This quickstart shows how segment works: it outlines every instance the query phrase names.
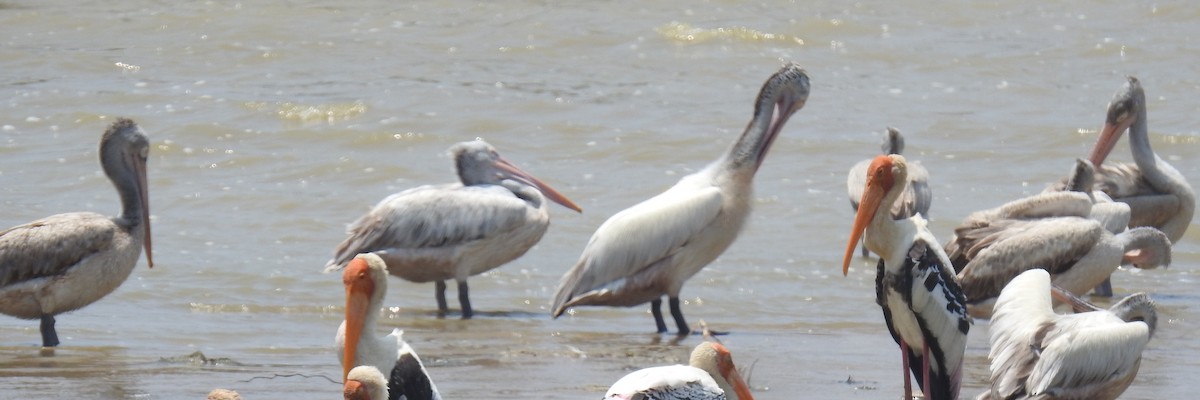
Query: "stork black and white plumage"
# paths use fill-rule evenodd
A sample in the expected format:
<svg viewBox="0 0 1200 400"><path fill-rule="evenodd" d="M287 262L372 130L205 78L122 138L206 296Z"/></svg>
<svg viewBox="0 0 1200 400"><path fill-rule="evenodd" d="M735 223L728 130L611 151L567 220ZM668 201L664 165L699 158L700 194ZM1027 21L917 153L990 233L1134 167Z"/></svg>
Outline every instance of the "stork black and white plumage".
<svg viewBox="0 0 1200 400"><path fill-rule="evenodd" d="M1096 166L1096 181L1097 189L1107 194L1115 201L1127 203L1131 210L1130 227L1147 226L1154 227L1164 232L1173 243L1181 239L1191 223L1196 201L1194 191L1191 186L1179 171L1155 154L1150 145L1145 95L1139 80L1130 76L1124 87L1115 94L1109 105L1104 125L1088 159ZM1130 147L1134 163L1103 164L1121 136L1128 129Z"/></svg>
<svg viewBox="0 0 1200 400"><path fill-rule="evenodd" d="M343 271L343 281L346 292L346 316L337 333L335 340L338 356L343 368L344 380L354 367L365 365L375 367L387 377L388 399L427 400L440 399L440 395L416 353L402 338L403 331L396 329L390 334L381 338L373 335L376 319L381 309L387 286L387 272L384 260L372 253L363 253L351 260Z"/></svg>
<svg viewBox="0 0 1200 400"><path fill-rule="evenodd" d="M854 249L864 233L867 248L880 256L876 279L876 300L881 307L890 333L901 348L904 372L905 399L911 399L910 369L928 400L957 399L961 382L963 355L971 322L966 310L965 298L954 277L949 260L926 225L926 220L919 215L895 221L887 210L901 197L907 176L907 165L902 155L879 155L868 168L866 183L845 253L843 273L847 274Z"/></svg>
<svg viewBox="0 0 1200 400"><path fill-rule="evenodd" d="M604 400L754 400L748 386L738 372L729 351L721 344L707 341L701 343L692 351L688 365L680 365L646 368L630 373L613 384L605 396Z"/></svg>
<svg viewBox="0 0 1200 400"><path fill-rule="evenodd" d="M909 177L902 198L891 207L891 213L894 219L900 219L909 217L918 213L927 218L932 201L932 191L928 183L929 174L927 170L917 162L909 162ZM862 194L866 179L866 170L874 158L862 160L855 164L848 173L847 182L848 197L853 210L857 211ZM905 145L904 138L899 130L888 126L881 147L882 154L902 154ZM865 258L869 253L864 244L860 250Z"/></svg>
<svg viewBox="0 0 1200 400"><path fill-rule="evenodd" d="M352 368L345 379L343 391L344 400L384 400L388 399L387 379L384 376L376 367L372 366L363 365Z"/></svg>
<svg viewBox="0 0 1200 400"><path fill-rule="evenodd" d="M977 400L1044 399L1114 399L1124 392L1133 380L1140 366L1141 354L1154 332L1157 319L1153 301L1143 293L1131 295L1107 310L1100 310L1067 292L1055 289L1056 296L1070 303L1078 310L1081 305L1095 311L1060 316L1053 311L1050 275L1045 270L1033 269L1016 276L1004 289L997 300L990 330L991 387Z"/></svg>
<svg viewBox="0 0 1200 400"><path fill-rule="evenodd" d="M467 278L500 266L521 256L541 239L550 222L547 198L575 211L582 211L579 207L551 187L502 158L492 146L481 140L457 143L450 149L461 183L417 187L387 197L348 228L349 237L338 246L333 257L326 265L326 272L340 268L359 253L371 252L385 260L390 274L412 282L436 282L436 294L439 312L444 315L447 311L445 280L455 279L464 320L473 315L468 292Z"/></svg>
<svg viewBox="0 0 1200 400"><path fill-rule="evenodd" d="M661 312L661 297L668 296L671 312L681 335L691 332L679 307L679 295L684 283L726 250L737 237L751 209L753 178L775 139L789 118L805 104L809 93L809 80L805 70L794 64L787 64L765 82L756 100L753 117L741 136L722 157L695 174L688 175L667 191L613 215L596 230L573 268L564 275L553 298L552 315L557 318L569 307L593 305L630 307L650 302L659 333L668 331Z"/></svg>
<svg viewBox="0 0 1200 400"><path fill-rule="evenodd" d="M55 327L55 315L79 309L96 301L112 292L129 277L144 247L149 267L153 267L151 243L146 166L150 143L137 125L130 119L120 118L105 131L100 141L99 158L104 171L118 192L122 206L121 213L114 218L88 212L58 214L0 232L0 313L26 319L41 319L42 346L51 347L60 344Z"/></svg>

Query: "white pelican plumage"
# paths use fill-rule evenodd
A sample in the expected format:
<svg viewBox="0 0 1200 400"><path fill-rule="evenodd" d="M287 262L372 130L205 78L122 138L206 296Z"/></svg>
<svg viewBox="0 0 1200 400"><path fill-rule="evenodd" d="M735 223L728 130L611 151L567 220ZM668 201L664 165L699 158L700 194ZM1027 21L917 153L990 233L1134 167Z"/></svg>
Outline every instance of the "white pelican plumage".
<svg viewBox="0 0 1200 400"><path fill-rule="evenodd" d="M84 307L109 294L129 277L144 247L149 268L153 266L152 256L146 166L149 149L148 139L131 119L120 118L105 131L100 141L99 158L104 171L118 192L122 206L121 214L113 218L89 212L57 214L0 232L0 313L26 319L39 319L43 346L52 347L60 344L55 327L55 315Z"/></svg>
<svg viewBox="0 0 1200 400"><path fill-rule="evenodd" d="M548 199L576 211L582 211L579 207L548 185L503 159L492 146L481 140L457 143L450 149L461 183L417 187L387 197L348 228L349 237L338 246L333 257L326 265L326 272L340 268L359 253L371 252L385 260L390 274L412 282L435 282L439 314L447 313L445 280L456 279L463 319L473 316L469 298L467 279L518 258L539 241L549 226Z"/></svg>
<svg viewBox="0 0 1200 400"><path fill-rule="evenodd" d="M554 297L551 314L558 318L568 307L594 305L632 307L649 301L660 333L668 331L661 312L662 295L668 297L672 314L681 335L691 332L679 308L679 295L684 282L725 251L737 237L750 210L753 177L764 159L771 145L791 115L804 106L809 93L809 80L804 69L789 63L768 79L758 95L752 119L742 135L726 154L699 172L685 177L667 191L615 214L602 224L592 236L576 264L562 279Z"/></svg>
<svg viewBox="0 0 1200 400"><path fill-rule="evenodd" d="M1114 399L1124 392L1136 375L1141 362L1141 354L1154 332L1157 318L1153 301L1143 293L1131 295L1107 310L1099 310L1090 305L1092 312L1066 315L1056 314L1052 308L1050 276L1046 271L1034 268L1014 278L1004 289L997 300L991 324L990 349L992 386L977 400L1008 399ZM1070 294L1055 290L1059 298L1073 304L1077 310L1084 302Z"/></svg>
<svg viewBox="0 0 1200 400"><path fill-rule="evenodd" d="M1045 269L1052 275L1054 283L1080 296L1095 287L1101 294L1110 275L1123 263L1145 269L1169 265L1171 254L1170 242L1162 232L1150 227L1124 228L1128 217L1128 207L1122 203L1098 202L1095 197L1104 197L1103 193L1092 193L1090 183L1093 173L1090 162L1078 159L1066 191L1050 191L1013 201L999 207L971 213L955 231L956 237L947 243L946 251L958 272L957 279L968 301L968 311L976 318L989 318L996 298L1009 280L1027 270L1036 268Z"/></svg>
<svg viewBox="0 0 1200 400"><path fill-rule="evenodd" d="M604 400L686 400L754 400L748 386L740 375L733 362L731 353L721 344L707 341L698 345L691 353L689 365L680 365L646 368L630 373L613 384L605 396Z"/></svg>
<svg viewBox="0 0 1200 400"><path fill-rule="evenodd" d="M909 162L909 177L902 198L892 206L891 213L894 219L903 219L919 213L924 217L928 218L933 196L928 181L929 175L927 170L917 162ZM847 177L847 190L850 203L853 210L857 212L866 180L866 171L873 158L868 158L860 161L851 168ZM891 127L887 127L884 139L881 145L882 154L902 154L905 146L904 137L898 129ZM865 258L869 253L864 244L860 251Z"/></svg>
<svg viewBox="0 0 1200 400"><path fill-rule="evenodd" d="M1191 223L1196 201L1192 187L1178 170L1156 155L1151 147L1149 137L1145 95L1139 80L1129 76L1126 85L1114 95L1109 105L1104 126L1088 160L1096 166L1096 188L1107 194L1115 201L1129 204L1131 211L1130 227L1147 226L1154 227L1164 232L1173 243L1179 241ZM1103 164L1125 130L1129 130L1129 140L1134 164Z"/></svg>
<svg viewBox="0 0 1200 400"><path fill-rule="evenodd" d="M344 400L384 400L388 399L387 380L379 370L373 366L364 365L355 367L348 373L344 383L343 392Z"/></svg>
<svg viewBox="0 0 1200 400"><path fill-rule="evenodd" d="M373 253L363 253L351 260L342 273L347 296L346 316L337 333L335 340L338 356L343 368L344 380L355 366L373 366L387 376L388 399L395 400L403 398L409 400L440 400L440 395L416 353L402 338L403 331L396 329L390 334L381 338L374 336L375 322L381 308L387 287L387 271L384 261Z"/></svg>
<svg viewBox="0 0 1200 400"><path fill-rule="evenodd" d="M911 399L910 369L928 400L956 399L960 390L963 356L971 321L967 314L964 296L954 277L949 260L926 225L926 220L919 215L895 221L887 210L901 197L907 177L907 165L902 155L879 155L868 168L866 183L845 253L843 273L847 274L855 246L865 232L864 243L870 251L880 255L876 279L876 301L881 306L889 331L901 349L904 374L905 399Z"/></svg>

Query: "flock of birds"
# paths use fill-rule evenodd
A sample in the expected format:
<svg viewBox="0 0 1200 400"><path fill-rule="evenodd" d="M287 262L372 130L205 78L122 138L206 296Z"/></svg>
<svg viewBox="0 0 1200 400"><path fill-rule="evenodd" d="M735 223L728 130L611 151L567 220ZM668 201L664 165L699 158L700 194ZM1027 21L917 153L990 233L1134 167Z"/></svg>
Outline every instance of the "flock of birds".
<svg viewBox="0 0 1200 400"><path fill-rule="evenodd" d="M1157 321L1152 299L1139 292L1104 311L1078 298L1092 290L1112 296L1107 277L1122 264L1147 269L1169 265L1171 244L1181 238L1192 218L1196 198L1183 176L1150 149L1143 89L1132 76L1111 102L1099 140L1089 158L1076 160L1068 177L1043 193L969 215L943 246L925 223L932 198L925 169L904 159L901 132L888 128L882 155L855 165L848 177L849 198L856 212L844 258L844 275L858 245L878 256L876 297L888 329L901 350L906 400L912 398L912 380L929 400L958 399L967 334L974 318L991 318L991 387L978 399L1109 399L1118 397L1133 380ZM543 237L549 223L548 200L579 212L581 208L553 188L501 157L493 147L478 139L451 147L460 183L416 187L388 197L354 222L325 270L341 270L346 294L345 318L335 337L348 399L441 399L438 389L399 329L382 338L374 334L390 274L412 282L434 282L439 313L447 314L446 280L455 279L462 318L472 318L467 279L520 257ZM806 71L789 63L765 81L756 101L752 118L739 139L716 161L660 194L613 215L598 228L559 285L550 308L554 318L578 306L635 306L650 302L658 333L669 331L660 307L665 296L679 335L691 333L678 301L683 284L733 244L750 210L753 177L788 119L805 105L810 89ZM109 127L100 141L100 162L121 198L122 212L114 218L91 213L58 214L0 232L0 313L40 321L43 347L58 346L54 316L88 305L110 293L128 277L144 248L149 266L153 267L146 174L149 140L132 120L121 118ZM605 399L753 399L749 388L736 370L729 349L707 340L696 347L687 366L654 367L634 372L613 384ZM1135 164L1104 163L1116 142L1128 130ZM1055 312L1055 302L1070 306L1072 314Z"/></svg>

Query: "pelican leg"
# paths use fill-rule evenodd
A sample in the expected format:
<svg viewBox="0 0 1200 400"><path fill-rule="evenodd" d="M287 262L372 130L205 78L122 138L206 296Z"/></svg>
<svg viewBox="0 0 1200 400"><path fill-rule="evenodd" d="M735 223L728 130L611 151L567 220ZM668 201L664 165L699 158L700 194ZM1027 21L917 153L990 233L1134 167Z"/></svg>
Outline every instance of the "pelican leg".
<svg viewBox="0 0 1200 400"><path fill-rule="evenodd" d="M1094 295L1105 297L1112 297L1113 295L1111 281L1111 277L1107 278L1101 283L1096 287L1093 290Z"/></svg>
<svg viewBox="0 0 1200 400"><path fill-rule="evenodd" d="M446 285L445 281L440 280L435 283L436 298L438 306L438 315L444 317L448 310L447 302L445 295L446 289Z"/></svg>
<svg viewBox="0 0 1200 400"><path fill-rule="evenodd" d="M909 355L909 350L906 342L900 339L900 343L902 354L902 362L904 389L904 400L912 400L911 379L909 364L910 364Z"/></svg>
<svg viewBox="0 0 1200 400"><path fill-rule="evenodd" d="M55 319L53 315L49 314L42 314L41 317L40 330L43 341L43 347L54 347L60 344L55 327Z"/></svg>
<svg viewBox="0 0 1200 400"><path fill-rule="evenodd" d="M469 319L474 315L470 304L468 288L467 282L465 280L458 283L458 294L460 303L462 310L462 319Z"/></svg>
<svg viewBox="0 0 1200 400"><path fill-rule="evenodd" d="M689 334L690 330L681 312L679 299L676 297L669 297L669 305L671 313L676 323L680 336Z"/></svg>
<svg viewBox="0 0 1200 400"><path fill-rule="evenodd" d="M662 315L661 308L662 302L661 298L655 298L651 303L651 310L653 315L655 319L657 329L657 333L664 333L668 332L668 330Z"/></svg>

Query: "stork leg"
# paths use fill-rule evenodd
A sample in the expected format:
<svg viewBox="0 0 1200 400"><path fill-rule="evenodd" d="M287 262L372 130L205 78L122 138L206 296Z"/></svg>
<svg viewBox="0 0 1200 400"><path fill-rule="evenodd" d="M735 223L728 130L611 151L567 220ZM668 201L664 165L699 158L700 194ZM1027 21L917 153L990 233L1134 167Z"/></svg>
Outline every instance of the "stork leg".
<svg viewBox="0 0 1200 400"><path fill-rule="evenodd" d="M931 390L930 377L931 373L930 368L930 355L928 341L926 341L923 347L922 369L923 373L923 383L922 387L925 400L932 399L931 394Z"/></svg>
<svg viewBox="0 0 1200 400"><path fill-rule="evenodd" d="M662 302L661 298L655 298L651 303L651 310L653 315L655 319L657 329L657 333L664 333L668 332L668 330L662 315L661 308Z"/></svg>
<svg viewBox="0 0 1200 400"><path fill-rule="evenodd" d="M461 309L462 307L462 319L469 319L474 315L470 304L467 280L462 281L458 282L458 293Z"/></svg>
<svg viewBox="0 0 1200 400"><path fill-rule="evenodd" d="M1098 296L1107 297L1112 297L1113 295L1111 281L1111 277L1106 279L1093 289L1094 294Z"/></svg>
<svg viewBox="0 0 1200 400"><path fill-rule="evenodd" d="M53 315L49 314L42 314L41 317L40 330L43 341L43 347L54 347L60 344L55 327L55 319Z"/></svg>
<svg viewBox="0 0 1200 400"><path fill-rule="evenodd" d="M904 400L912 400L911 379L909 364L910 364L909 355L909 351L907 343L903 340L900 340L900 344L902 353L902 362L904 389Z"/></svg>
<svg viewBox="0 0 1200 400"><path fill-rule="evenodd" d="M440 280L435 283L436 298L438 306L438 315L442 317L448 312L448 308L446 299L445 295L446 289L446 284L444 280Z"/></svg>
<svg viewBox="0 0 1200 400"><path fill-rule="evenodd" d="M669 305L671 313L676 323L680 336L689 334L690 330L682 314L680 307L680 303L678 297L669 297Z"/></svg>

